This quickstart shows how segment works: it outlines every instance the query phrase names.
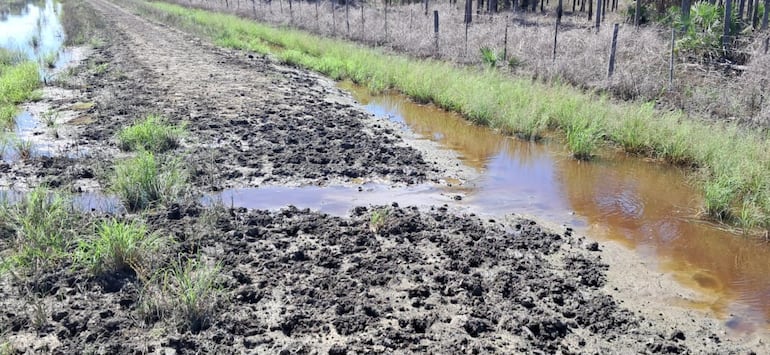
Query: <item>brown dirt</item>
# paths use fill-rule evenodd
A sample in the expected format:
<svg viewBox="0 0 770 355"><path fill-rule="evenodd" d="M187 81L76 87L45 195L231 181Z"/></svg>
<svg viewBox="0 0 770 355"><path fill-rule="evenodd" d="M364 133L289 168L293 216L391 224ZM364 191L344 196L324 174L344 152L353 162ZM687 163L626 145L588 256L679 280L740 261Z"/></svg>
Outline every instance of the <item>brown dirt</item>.
<svg viewBox="0 0 770 355"><path fill-rule="evenodd" d="M750 351L749 346L718 335L710 327L680 328L639 315L606 291L606 269L598 245L572 235L571 228L557 235L523 219L485 220L441 207L422 209L393 205L382 227L375 233L369 225L373 208L359 207L343 218L290 207L275 212L209 206L189 201L156 208L140 216L117 216L144 219L151 229L171 238L166 248L150 266L162 268L181 260L200 258L222 265L217 287L221 293L208 320L194 327L177 317L157 317L144 311L150 283L130 271L96 278L71 261L34 273L34 279L0 277L0 343L12 352L73 353L329 353L618 353L734 353ZM88 0L101 19L92 19L109 37L68 84L81 90L80 101L97 103L71 130L77 142L92 152L88 158L44 158L10 164L8 170L20 165L38 179L73 188L86 179L101 181L112 162L122 156L113 140L116 130L147 113L161 113L176 122L186 121L190 132L174 155L184 158L193 172L192 196L223 188L275 184L345 184L357 178L382 179L400 185L439 178L445 162L426 161L418 150L405 145L393 129L379 124L318 75L278 65L266 58L215 48L185 33L145 20L105 0ZM0 227L0 241L13 239L14 230ZM108 216L90 214L92 222Z"/></svg>

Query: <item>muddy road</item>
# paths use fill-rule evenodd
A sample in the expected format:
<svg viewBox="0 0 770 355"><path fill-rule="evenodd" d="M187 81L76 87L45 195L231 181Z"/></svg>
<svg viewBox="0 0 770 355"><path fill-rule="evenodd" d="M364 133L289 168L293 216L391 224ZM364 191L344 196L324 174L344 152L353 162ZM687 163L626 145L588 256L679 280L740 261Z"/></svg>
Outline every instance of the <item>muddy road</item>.
<svg viewBox="0 0 770 355"><path fill-rule="evenodd" d="M603 247L562 227L557 233L534 222L507 215L492 219L461 213L449 207L360 206L341 217L287 206L281 211L249 210L226 205L201 205L199 196L226 188L270 185L327 185L382 181L395 185L437 182L456 176L458 161L429 145L417 143L382 120L371 116L325 78L251 54L220 49L183 31L142 18L131 5L89 0L89 22L103 34L103 42L71 76L57 84L78 94L71 100L95 104L64 127L65 135L90 154L74 157L52 157L5 163L10 189L45 184L75 191L109 191L107 176L113 162L128 155L117 148L115 133L146 114L162 114L173 122L187 124L187 134L173 155L183 160L192 178L185 199L139 213L116 217L141 221L168 240L146 266L148 273L127 272L95 278L75 262L64 260L55 267L3 276L0 286L0 344L11 353L257 353L306 354L415 353L748 353L764 345L725 335L719 325L703 317L655 314L654 303L626 302L609 289ZM218 266L211 312L195 323L147 309L155 291L151 276L182 260L203 260ZM15 230L1 228L0 247L6 250ZM86 218L95 220L115 217L96 211Z"/></svg>

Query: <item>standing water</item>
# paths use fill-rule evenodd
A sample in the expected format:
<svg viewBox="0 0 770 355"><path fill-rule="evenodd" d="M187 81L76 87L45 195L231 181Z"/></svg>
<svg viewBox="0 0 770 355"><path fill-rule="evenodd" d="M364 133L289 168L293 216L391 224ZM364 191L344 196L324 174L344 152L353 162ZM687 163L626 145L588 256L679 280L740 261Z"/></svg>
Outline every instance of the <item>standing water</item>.
<svg viewBox="0 0 770 355"><path fill-rule="evenodd" d="M428 105L418 105L399 95L391 94L372 96L366 90L348 83L340 83L341 87L349 92L371 112L402 123L412 131L459 153L465 164L477 170L479 178L464 185L467 197L461 202L483 213L496 214L513 213L534 215L547 220L579 227L591 235L620 242L650 260L656 260L660 269L671 273L683 284L703 292L710 300L697 306L708 308L725 318L728 326L742 331L766 327L770 314L770 244L736 233L732 233L697 218L702 203L700 192L692 187L682 169L621 154L608 153L591 162L581 162L573 159L561 144L538 144L500 135L487 128L471 125L460 117Z"/></svg>
<svg viewBox="0 0 770 355"><path fill-rule="evenodd" d="M23 2L17 2L11 1L0 6L0 47L9 50L22 53L28 59L45 63L47 57L57 58L65 40L64 31L60 19L62 12L62 5L52 0Z"/></svg>

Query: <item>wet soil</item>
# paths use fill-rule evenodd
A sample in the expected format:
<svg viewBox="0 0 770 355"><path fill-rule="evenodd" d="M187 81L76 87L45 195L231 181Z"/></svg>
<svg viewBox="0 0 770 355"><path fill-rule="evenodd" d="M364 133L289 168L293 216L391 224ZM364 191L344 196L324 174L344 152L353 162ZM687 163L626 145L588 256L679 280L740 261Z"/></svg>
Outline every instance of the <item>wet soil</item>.
<svg viewBox="0 0 770 355"><path fill-rule="evenodd" d="M195 205L174 205L146 216L152 228L174 236L178 242L165 252L167 264L183 258L205 258L219 261L222 271L217 283L223 294L209 322L198 329L191 329L178 319L142 317L142 284L131 274L96 279L67 266L32 284L15 280L0 287L1 323L10 325L10 343L32 350L59 353L245 353L328 354L415 352L442 353L552 353L613 352L619 347L645 353L690 353L690 346L711 352L722 348L720 336L687 334L679 329L663 330L628 311L602 290L606 277L598 245L573 236L569 229L560 235L546 231L532 221L509 218L504 221L483 221L472 215L458 215L442 207L426 210L390 206L386 223L375 232L369 223L373 208L358 207L345 219L291 207L277 212L225 208L213 213ZM37 301L19 300L17 291L27 288L39 290ZM29 304L42 304L42 318Z"/></svg>
<svg viewBox="0 0 770 355"><path fill-rule="evenodd" d="M148 265L148 274L122 272L96 278L71 261L27 272L0 277L0 345L12 352L69 353L325 353L618 353L747 353L753 346L736 342L699 318L684 319L646 318L639 309L627 308L607 290L607 266L602 261L602 247L565 229L555 234L531 221L502 215L497 222L443 207L358 207L343 217L289 207L279 211L251 210L184 202L121 218L140 219L169 241ZM42 158L5 164L8 173L15 174L18 186L48 183L77 190L79 185L103 190L110 165L127 154L119 151L113 137L118 129L149 113L161 113L174 122L186 122L189 132L175 154L193 171L191 194L266 184L321 185L376 179L398 185L438 179L454 162L428 160L390 127L371 117L324 78L250 54L219 49L178 30L146 20L104 0L88 0L98 16L92 19L108 38L63 86L79 91L78 101L96 103L68 126L75 142L91 153L85 158ZM160 316L146 310L151 275L160 275L167 266L192 258L219 265L213 311L201 322L190 323L177 316ZM6 248L15 231L0 227L0 247ZM372 226L372 214L385 208L389 211L383 223ZM90 213L89 222L110 217ZM93 233L86 224L81 234Z"/></svg>

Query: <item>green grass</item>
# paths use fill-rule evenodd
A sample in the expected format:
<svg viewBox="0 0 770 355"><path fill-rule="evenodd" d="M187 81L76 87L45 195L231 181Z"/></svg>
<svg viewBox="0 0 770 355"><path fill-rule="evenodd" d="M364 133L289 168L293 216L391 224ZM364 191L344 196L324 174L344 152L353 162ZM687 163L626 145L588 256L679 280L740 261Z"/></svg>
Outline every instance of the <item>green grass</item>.
<svg viewBox="0 0 770 355"><path fill-rule="evenodd" d="M380 208L373 210L370 216L369 227L373 233L377 233L386 225L388 218L390 214L390 210L386 207L384 208Z"/></svg>
<svg viewBox="0 0 770 355"><path fill-rule="evenodd" d="M111 180L111 188L121 199L127 209L131 211L135 211L151 207L157 204L170 201L179 195L186 180L186 175L180 166L179 162L173 160L161 161L151 152L142 151L132 158L116 163Z"/></svg>
<svg viewBox="0 0 770 355"><path fill-rule="evenodd" d="M181 262L167 272L164 279L165 293L175 306L173 307L177 314L193 332L207 328L209 324L221 292L217 286L216 281L220 273L220 265L211 266L199 260L191 259L185 263Z"/></svg>
<svg viewBox="0 0 770 355"><path fill-rule="evenodd" d="M596 155L596 148L603 145L617 146L629 152L667 161L696 170L705 196L704 209L711 217L737 223L749 206L762 228L770 228L770 165L770 143L761 133L743 130L729 124L712 124L690 119L683 112L661 112L654 109L652 104L613 102L606 98L560 83L545 84L527 79L510 77L494 70L464 67L434 60L417 60L335 39L324 38L296 30L275 28L233 16L185 8L169 4L153 2L145 5L144 12L210 37L233 48L258 51L273 50L282 62L321 72L335 79L349 79L376 91L395 89L422 102L431 102L445 109L459 112L473 122L499 128L503 131L536 138L545 128L565 133L565 141L578 158ZM745 169L754 172L751 179L743 177Z"/></svg>
<svg viewBox="0 0 770 355"><path fill-rule="evenodd" d="M169 125L165 118L155 115L149 115L143 120L131 126L121 129L118 133L118 137L119 145L122 150L129 151L145 150L153 152L163 152L174 148L178 146L180 137L184 132L184 128L179 126Z"/></svg>
<svg viewBox="0 0 770 355"><path fill-rule="evenodd" d="M95 275L131 270L138 274L146 270L145 264L159 248L161 240L156 234L149 233L144 225L136 222L131 223L115 220L100 221L97 227L96 237L91 240L84 240L79 243L79 247L76 253L76 260L87 267Z"/></svg>
<svg viewBox="0 0 770 355"><path fill-rule="evenodd" d="M0 125L7 127L12 124L15 117L18 112L16 105L35 98L36 97L35 90L40 86L37 63L27 61L18 63L14 60L9 60L5 54L0 53L0 86Z"/></svg>
<svg viewBox="0 0 770 355"><path fill-rule="evenodd" d="M50 191L41 187L27 193L18 201L3 201L0 205L0 224L12 231L12 237L13 254L3 262L2 269L21 267L38 268L48 266L64 257L77 233L76 228L79 218L73 209L69 197L60 192Z"/></svg>

